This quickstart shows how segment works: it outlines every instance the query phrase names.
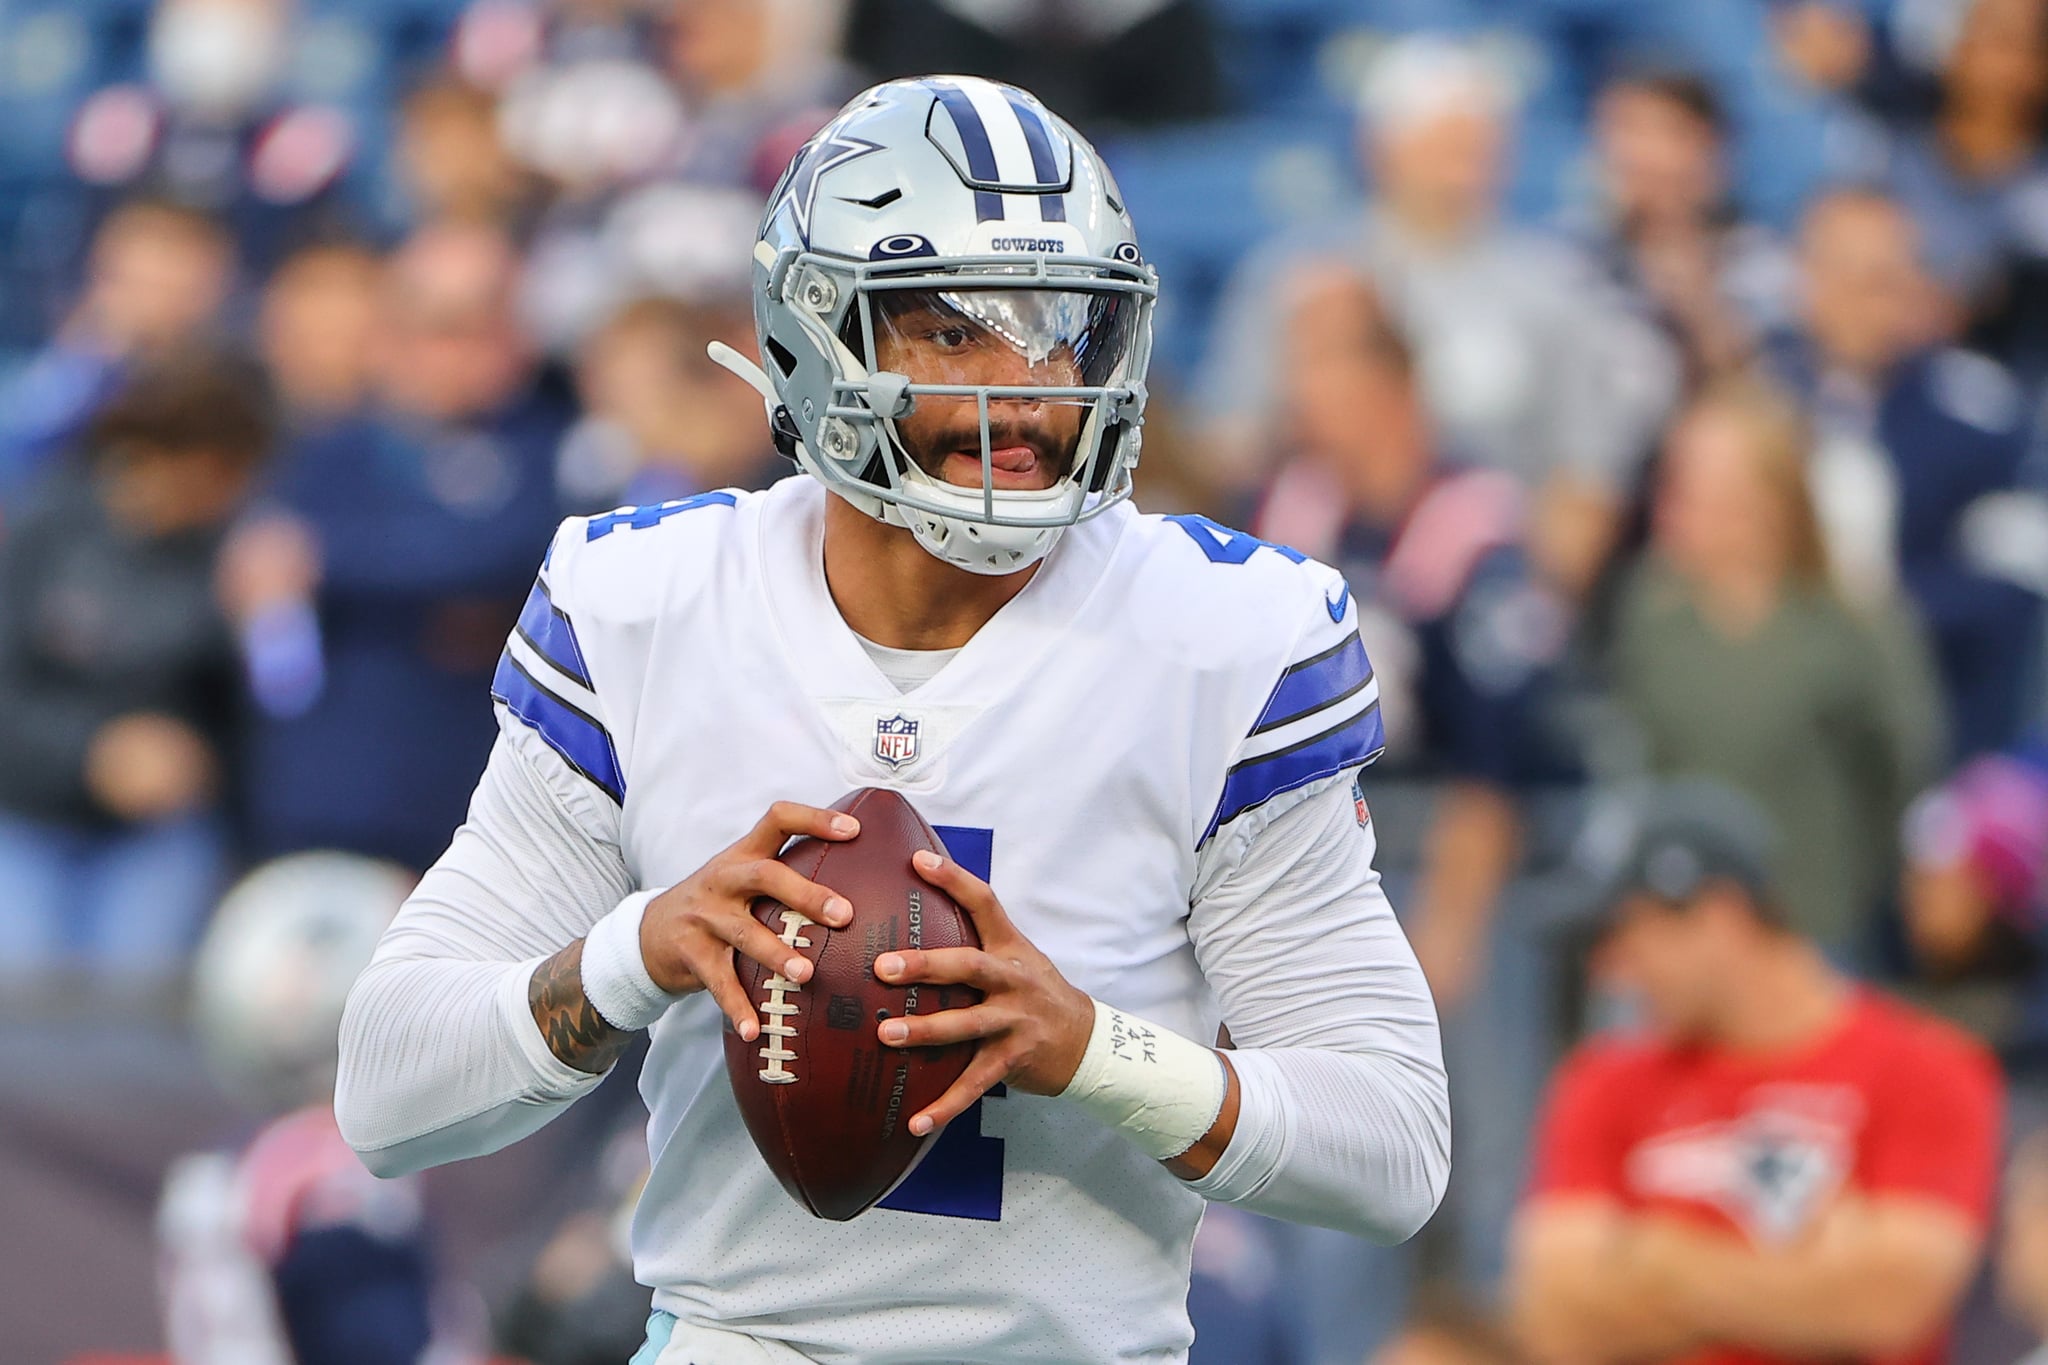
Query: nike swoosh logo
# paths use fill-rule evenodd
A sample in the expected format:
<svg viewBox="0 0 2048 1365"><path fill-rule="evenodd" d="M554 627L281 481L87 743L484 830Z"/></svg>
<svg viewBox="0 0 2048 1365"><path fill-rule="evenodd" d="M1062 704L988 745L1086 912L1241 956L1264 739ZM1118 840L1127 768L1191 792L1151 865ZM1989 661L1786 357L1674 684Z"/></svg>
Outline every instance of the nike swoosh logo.
<svg viewBox="0 0 2048 1365"><path fill-rule="evenodd" d="M1325 602L1330 618L1335 623L1339 623L1343 620L1350 601L1350 590L1347 582L1342 588L1341 593L1333 599L1326 595Z"/></svg>

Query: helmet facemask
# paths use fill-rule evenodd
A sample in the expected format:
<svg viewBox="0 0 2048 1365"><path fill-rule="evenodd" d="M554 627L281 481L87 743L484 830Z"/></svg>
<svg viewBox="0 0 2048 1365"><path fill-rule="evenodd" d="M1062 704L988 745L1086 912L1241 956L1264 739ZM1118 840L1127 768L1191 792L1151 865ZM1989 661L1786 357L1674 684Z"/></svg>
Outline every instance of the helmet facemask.
<svg viewBox="0 0 2048 1365"><path fill-rule="evenodd" d="M1072 260L1055 265L1013 258L858 265L805 254L784 268L807 347L832 358L831 400L822 412L791 416L803 439L799 461L836 492L879 519L908 528L937 558L980 574L1014 573L1045 556L1065 528L1128 498L1138 446L1154 289L1149 270L1121 261Z"/></svg>

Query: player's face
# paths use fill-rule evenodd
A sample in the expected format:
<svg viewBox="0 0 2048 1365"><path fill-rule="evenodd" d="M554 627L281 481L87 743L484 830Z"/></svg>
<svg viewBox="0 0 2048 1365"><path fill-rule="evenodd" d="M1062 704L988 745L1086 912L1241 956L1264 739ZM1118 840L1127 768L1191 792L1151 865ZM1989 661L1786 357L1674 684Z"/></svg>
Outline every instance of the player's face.
<svg viewBox="0 0 2048 1365"><path fill-rule="evenodd" d="M876 308L876 369L905 375L915 384L1070 387L1088 382L1080 355L1090 347L1091 300L1085 295L1042 290L1000 290L975 293L927 291L899 293ZM1070 474L1088 404L1077 399L1001 397L988 401L988 441L992 486L999 490L1045 490ZM896 421L896 431L907 453L925 473L956 485L979 488L983 485L982 431L976 398L920 395L910 415Z"/></svg>

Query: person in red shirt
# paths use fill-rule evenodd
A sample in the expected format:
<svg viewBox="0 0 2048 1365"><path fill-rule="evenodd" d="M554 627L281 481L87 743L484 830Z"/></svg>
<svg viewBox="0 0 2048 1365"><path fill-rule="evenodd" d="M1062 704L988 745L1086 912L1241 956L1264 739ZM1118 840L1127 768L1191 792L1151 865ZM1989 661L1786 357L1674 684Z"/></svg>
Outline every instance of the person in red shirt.
<svg viewBox="0 0 2048 1365"><path fill-rule="evenodd" d="M1642 813L1612 904L1599 964L1644 1007L1648 1036L1596 1039L1578 1048L1553 1080L1511 1252L1510 1297L1517 1334L1538 1361L1587 1365L1677 1361L1690 1365L1757 1365L1815 1359L1937 1365L1948 1320L1977 1266L1996 1183L2002 1083L1989 1052L1951 1027L1845 979L1813 944L1787 929L1771 889L1769 833L1754 808L1726 789L1686 783L1657 791L1635 808Z"/></svg>

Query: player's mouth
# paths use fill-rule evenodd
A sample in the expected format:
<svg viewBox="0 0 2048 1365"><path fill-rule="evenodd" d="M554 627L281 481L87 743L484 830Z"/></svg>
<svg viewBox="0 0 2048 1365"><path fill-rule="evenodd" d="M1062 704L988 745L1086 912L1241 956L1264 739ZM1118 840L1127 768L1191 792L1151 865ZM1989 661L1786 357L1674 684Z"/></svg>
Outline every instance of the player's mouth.
<svg viewBox="0 0 2048 1365"><path fill-rule="evenodd" d="M1052 464L1032 446L1020 444L996 447L991 450L991 484L997 490L1043 490L1051 487L1057 476ZM984 478L979 446L971 449L959 448L946 453L939 475L947 482L963 487L980 488Z"/></svg>

